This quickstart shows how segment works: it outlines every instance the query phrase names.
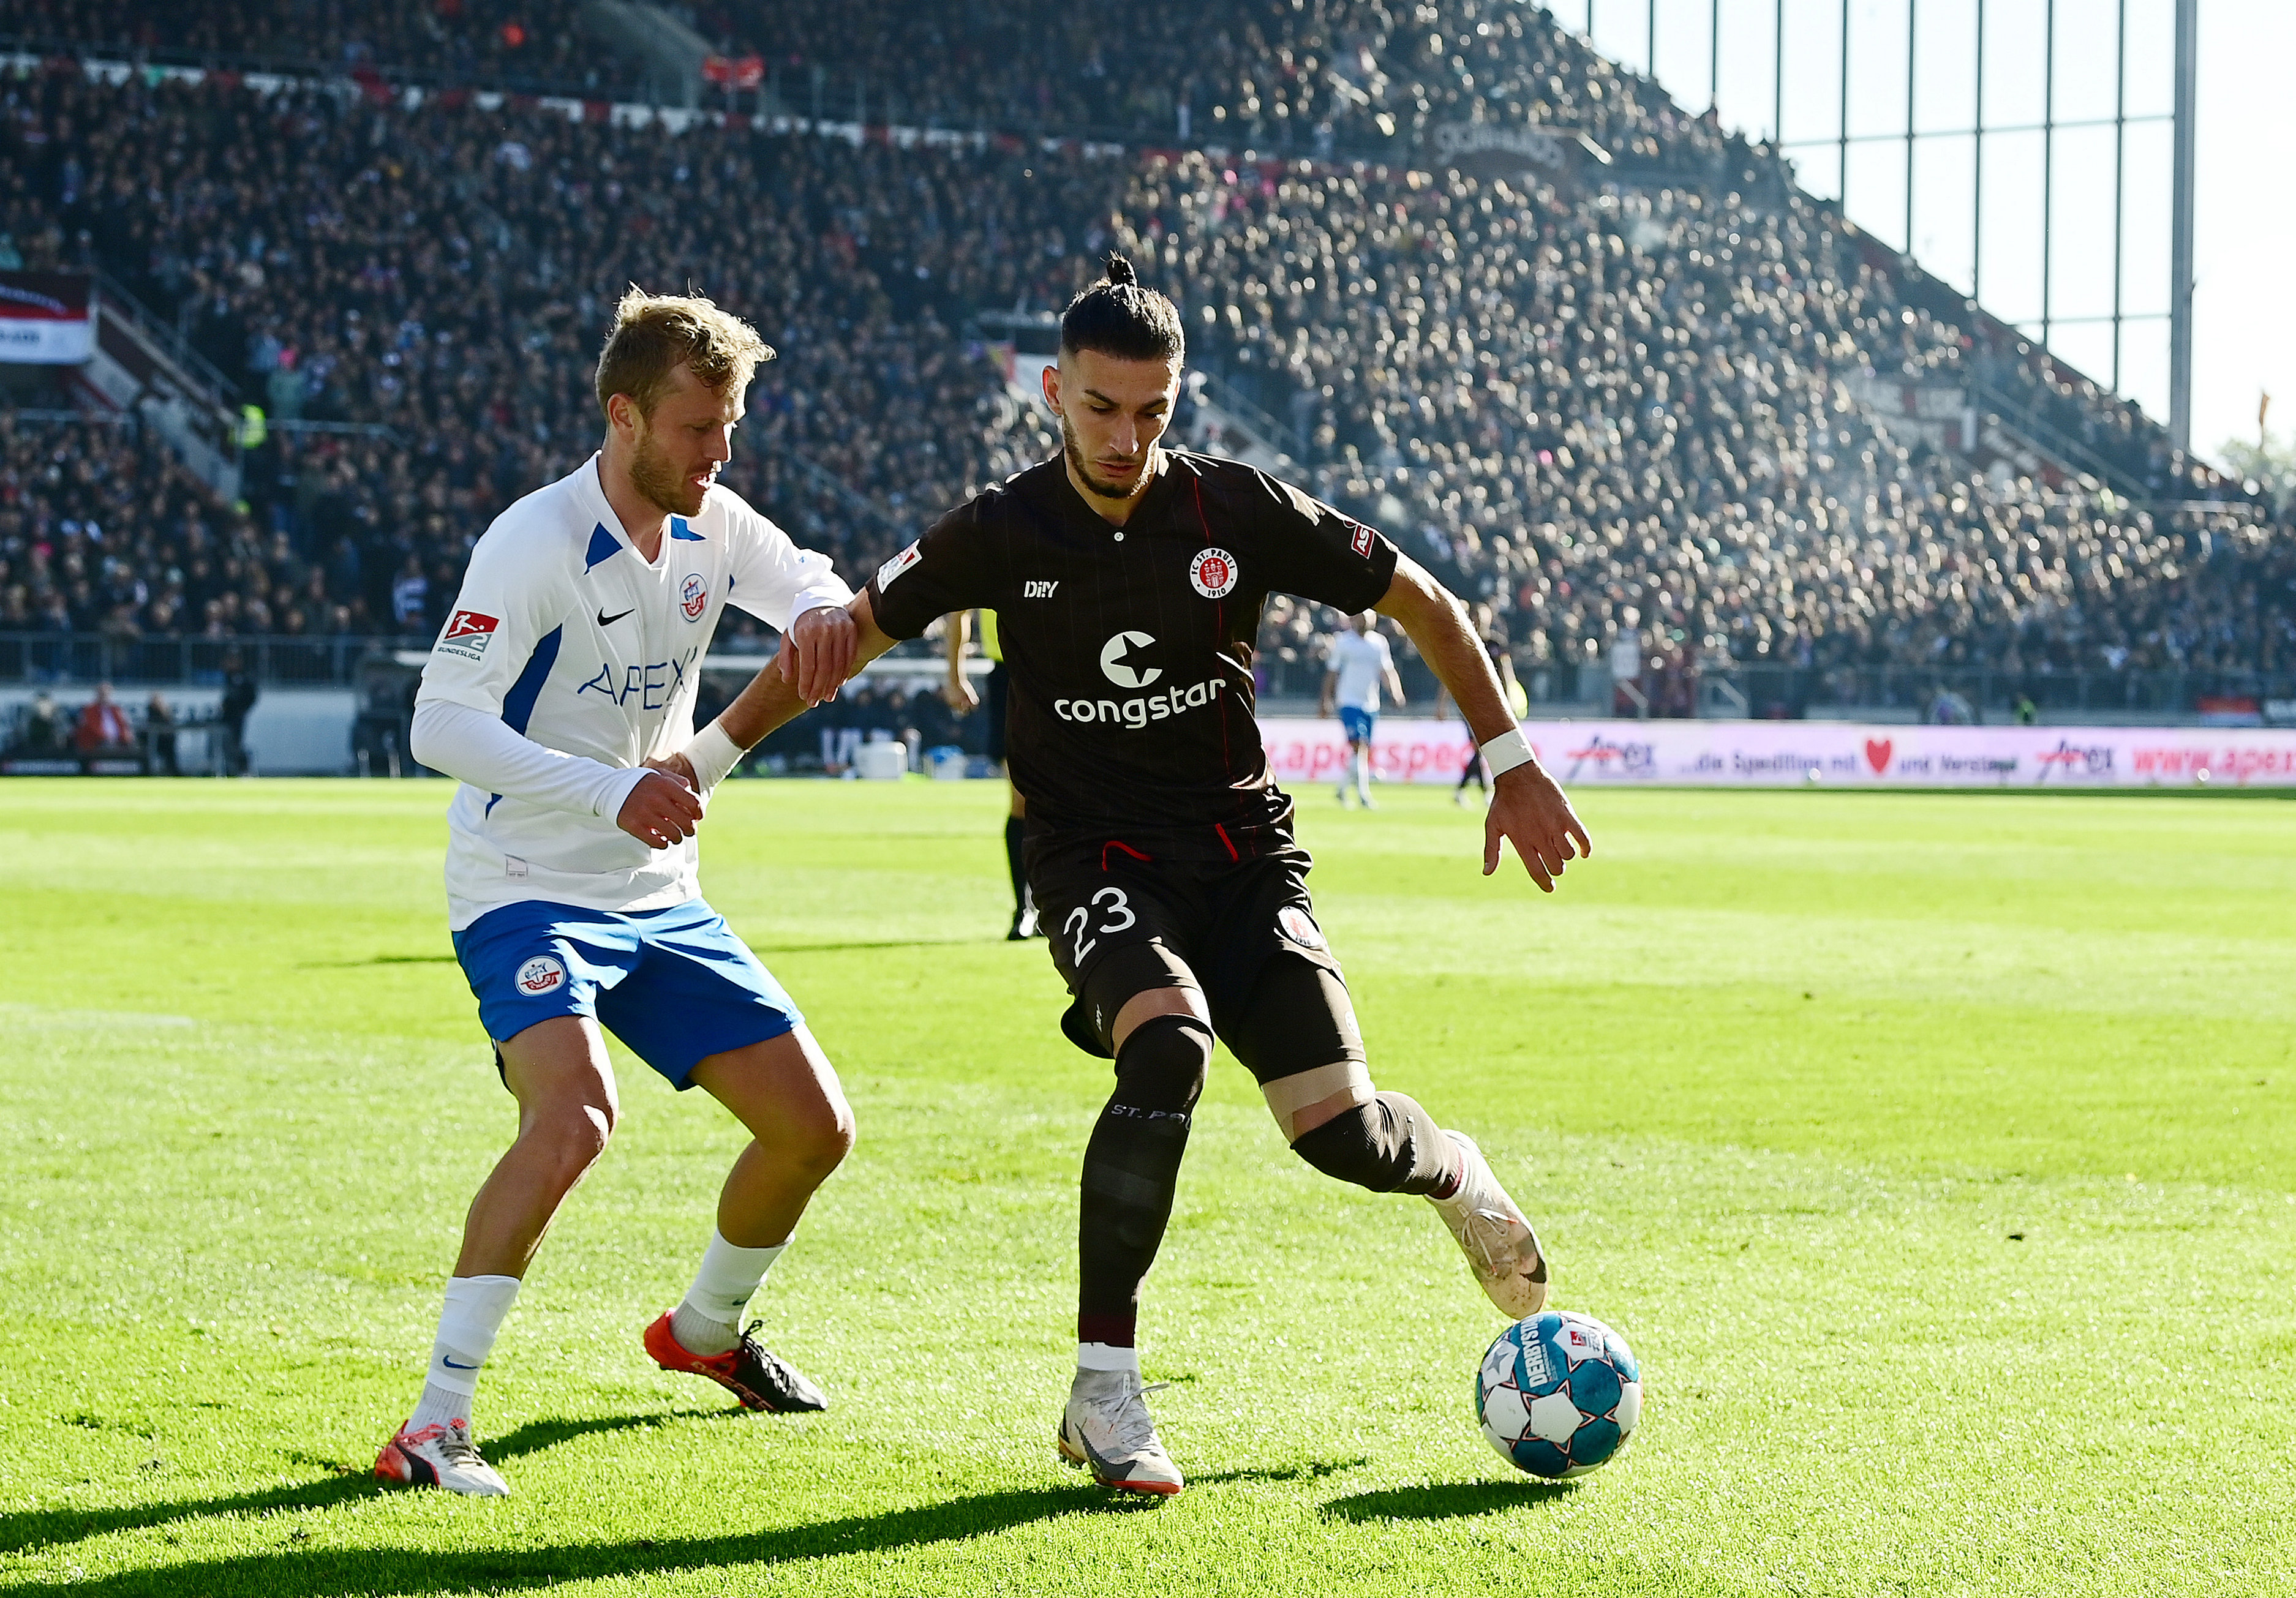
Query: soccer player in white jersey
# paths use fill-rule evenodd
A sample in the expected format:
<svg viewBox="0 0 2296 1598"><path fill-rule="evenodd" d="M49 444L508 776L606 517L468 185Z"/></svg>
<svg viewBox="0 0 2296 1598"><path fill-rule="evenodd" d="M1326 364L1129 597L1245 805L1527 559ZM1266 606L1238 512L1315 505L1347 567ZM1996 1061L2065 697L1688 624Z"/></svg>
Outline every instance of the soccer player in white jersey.
<svg viewBox="0 0 2296 1598"><path fill-rule="evenodd" d="M1364 808L1376 807L1370 791L1372 748L1383 686L1398 706L1405 698L1388 642L1377 630L1374 611L1349 617L1348 627L1333 635L1321 698L1321 714L1330 716L1335 699L1350 756L1337 789L1338 801L1345 807L1349 782L1353 782Z"/></svg>
<svg viewBox="0 0 2296 1598"><path fill-rule="evenodd" d="M647 763L688 744L700 663L729 601L783 632L782 672L809 704L831 697L854 659L849 590L823 554L797 549L779 529L717 482L756 365L772 355L750 327L704 299L650 297L634 290L622 300L596 373L608 433L596 456L504 511L480 539L423 675L410 738L417 759L461 781L450 809L447 884L453 940L520 1118L518 1136L472 1201L420 1404L378 1457L378 1476L481 1496L508 1491L475 1446L469 1421L477 1377L554 1212L606 1146L619 1108L601 1025L680 1090L699 1085L726 1106L751 1135L725 1182L699 1269L683 1302L645 1329L643 1346L659 1365L718 1381L750 1409L821 1409L821 1392L741 1329L742 1314L817 1188L849 1151L854 1127L835 1073L779 984L699 894L696 842L703 792Z"/></svg>

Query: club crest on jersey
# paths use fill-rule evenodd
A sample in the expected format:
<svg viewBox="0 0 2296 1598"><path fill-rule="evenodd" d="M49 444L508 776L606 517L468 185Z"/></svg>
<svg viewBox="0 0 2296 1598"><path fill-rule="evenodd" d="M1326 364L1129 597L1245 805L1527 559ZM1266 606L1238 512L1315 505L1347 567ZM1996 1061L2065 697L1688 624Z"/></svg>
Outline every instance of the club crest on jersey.
<svg viewBox="0 0 2296 1598"><path fill-rule="evenodd" d="M914 542L882 565L876 574L876 582L881 592L921 559L921 550L918 543Z"/></svg>
<svg viewBox="0 0 2296 1598"><path fill-rule="evenodd" d="M709 597L706 581L697 573L691 573L684 579L680 590L680 603L685 617L690 622L698 622L706 610Z"/></svg>
<svg viewBox="0 0 2296 1598"><path fill-rule="evenodd" d="M1285 906L1279 911L1277 919L1283 934L1290 940L1306 948L1320 950L1325 947L1325 940L1308 914L1299 906Z"/></svg>
<svg viewBox="0 0 2296 1598"><path fill-rule="evenodd" d="M1201 550L1192 559L1189 574L1192 586L1200 595L1214 599L1223 598L1234 590L1238 581L1238 571L1234 557L1224 549L1214 547Z"/></svg>
<svg viewBox="0 0 2296 1598"><path fill-rule="evenodd" d="M458 610L452 614L435 645L435 651L476 661L482 657L500 625L499 618L467 610Z"/></svg>
<svg viewBox="0 0 2296 1598"><path fill-rule="evenodd" d="M529 959L520 967L515 977L516 986L521 994L537 996L557 990L565 980L565 969L560 961L552 956L543 955Z"/></svg>

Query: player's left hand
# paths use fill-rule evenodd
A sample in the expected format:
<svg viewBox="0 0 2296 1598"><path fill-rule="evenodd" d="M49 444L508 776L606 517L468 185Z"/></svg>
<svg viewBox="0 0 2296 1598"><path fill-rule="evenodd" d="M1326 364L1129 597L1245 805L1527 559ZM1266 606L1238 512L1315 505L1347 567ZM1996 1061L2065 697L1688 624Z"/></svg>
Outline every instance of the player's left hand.
<svg viewBox="0 0 2296 1598"><path fill-rule="evenodd" d="M1591 856L1591 839L1561 788L1535 760L1506 771L1495 780L1493 800L1487 813L1483 874L1491 875L1500 864L1502 838L1511 840L1527 870L1543 891L1551 893L1568 860Z"/></svg>
<svg viewBox="0 0 2296 1598"><path fill-rule="evenodd" d="M851 615L841 606L823 606L808 611L796 619L783 635L776 665L783 681L795 687L807 706L819 705L834 696L851 671L857 647L857 631Z"/></svg>

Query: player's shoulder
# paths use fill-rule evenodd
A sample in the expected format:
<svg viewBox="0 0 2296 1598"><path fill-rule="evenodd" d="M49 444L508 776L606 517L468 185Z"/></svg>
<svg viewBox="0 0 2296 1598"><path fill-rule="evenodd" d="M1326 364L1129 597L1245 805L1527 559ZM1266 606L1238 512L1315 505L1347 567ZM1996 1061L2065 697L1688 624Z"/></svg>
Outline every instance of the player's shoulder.
<svg viewBox="0 0 2296 1598"><path fill-rule="evenodd" d="M1275 516L1281 521L1294 517L1315 522L1332 512L1307 490L1247 463L1194 451L1167 449L1168 469L1210 501L1229 511Z"/></svg>
<svg viewBox="0 0 2296 1598"><path fill-rule="evenodd" d="M491 554L515 556L522 564L554 561L562 563L584 554L599 536L616 537L604 529L605 506L602 489L596 487L593 463L586 462L574 471L523 495L498 514L479 540L479 546Z"/></svg>
<svg viewBox="0 0 2296 1598"><path fill-rule="evenodd" d="M1049 510L1059 504L1066 480L1064 461L1056 456L1020 470L998 482L984 486L951 512L949 516L988 526L1017 512Z"/></svg>
<svg viewBox="0 0 2296 1598"><path fill-rule="evenodd" d="M771 541L786 540L787 535L773 520L750 504L742 495L722 482L715 482L708 488L701 512L692 518L672 517L671 536L684 535L700 542L721 538L732 543L760 538Z"/></svg>

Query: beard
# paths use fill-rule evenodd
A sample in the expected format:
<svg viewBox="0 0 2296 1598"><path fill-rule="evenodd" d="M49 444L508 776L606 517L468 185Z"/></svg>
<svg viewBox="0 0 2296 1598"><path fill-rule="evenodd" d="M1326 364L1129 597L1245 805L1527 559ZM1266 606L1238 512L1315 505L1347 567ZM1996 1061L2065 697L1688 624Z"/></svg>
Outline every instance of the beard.
<svg viewBox="0 0 2296 1598"><path fill-rule="evenodd" d="M633 487L649 503L671 514L690 517L700 514L708 486L696 487L670 461L648 430L641 436L629 470Z"/></svg>
<svg viewBox="0 0 2296 1598"><path fill-rule="evenodd" d="M1146 487L1147 476L1144 468L1140 477L1128 487L1109 482L1097 478L1090 469L1065 413L1060 413L1059 418L1066 462L1080 481L1094 494L1114 500L1125 500L1134 496Z"/></svg>

